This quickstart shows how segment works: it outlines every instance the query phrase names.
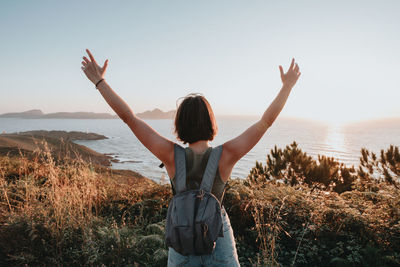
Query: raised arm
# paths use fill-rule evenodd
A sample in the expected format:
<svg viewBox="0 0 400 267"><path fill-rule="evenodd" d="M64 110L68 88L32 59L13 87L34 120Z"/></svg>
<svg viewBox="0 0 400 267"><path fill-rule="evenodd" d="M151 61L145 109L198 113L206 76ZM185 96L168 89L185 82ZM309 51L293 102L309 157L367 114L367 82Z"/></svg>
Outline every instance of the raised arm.
<svg viewBox="0 0 400 267"><path fill-rule="evenodd" d="M298 64L292 59L291 65L285 74L281 65L279 67L283 85L279 93L264 113L260 120L254 124L237 137L223 144L223 152L221 156L222 171L221 176L227 178L236 162L251 150L258 142L265 133L267 129L271 126L283 108L290 93L293 87L297 81L300 75Z"/></svg>
<svg viewBox="0 0 400 267"><path fill-rule="evenodd" d="M90 81L97 85L96 87L109 105L116 113L130 128L135 135L146 148L148 149L167 166L173 166L174 159L173 156L174 146L173 142L167 139L162 136L146 123L135 115L125 101L116 94L104 79L104 77L108 64L108 60L106 60L102 68L99 66L90 51L86 50L89 56L90 60L84 56L82 63L82 69Z"/></svg>

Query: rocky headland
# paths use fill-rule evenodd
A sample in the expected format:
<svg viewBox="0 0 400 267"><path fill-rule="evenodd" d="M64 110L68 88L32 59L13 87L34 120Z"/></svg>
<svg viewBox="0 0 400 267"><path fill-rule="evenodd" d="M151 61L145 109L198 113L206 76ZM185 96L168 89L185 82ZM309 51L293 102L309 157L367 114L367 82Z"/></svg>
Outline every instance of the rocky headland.
<svg viewBox="0 0 400 267"><path fill-rule="evenodd" d="M81 157L83 160L88 161L105 166L110 166L110 157L97 152L87 147L72 142L72 140L96 140L105 139L108 137L92 133L58 131L57 131L29 131L25 132L11 133L0 134L0 155L15 156L20 155L21 153L31 158L38 150L43 149L47 146L51 152L51 153L54 158L59 160L64 158L68 153L71 158Z"/></svg>

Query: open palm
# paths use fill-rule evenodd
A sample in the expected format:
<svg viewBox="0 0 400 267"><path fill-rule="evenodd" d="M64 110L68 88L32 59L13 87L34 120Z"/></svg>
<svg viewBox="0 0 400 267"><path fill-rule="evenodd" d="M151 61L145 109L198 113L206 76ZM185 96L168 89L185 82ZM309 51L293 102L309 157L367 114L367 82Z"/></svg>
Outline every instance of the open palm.
<svg viewBox="0 0 400 267"><path fill-rule="evenodd" d="M81 67L88 79L95 84L103 78L105 74L108 64L108 59L105 61L103 67L99 66L91 53L87 48L86 51L89 56L90 60L85 56L83 56L84 61L82 61L82 67Z"/></svg>
<svg viewBox="0 0 400 267"><path fill-rule="evenodd" d="M298 79L301 74L299 70L299 67L297 63L295 63L295 59L293 58L290 66L287 72L285 74L282 66L279 66L282 82L284 85L292 87L295 85Z"/></svg>

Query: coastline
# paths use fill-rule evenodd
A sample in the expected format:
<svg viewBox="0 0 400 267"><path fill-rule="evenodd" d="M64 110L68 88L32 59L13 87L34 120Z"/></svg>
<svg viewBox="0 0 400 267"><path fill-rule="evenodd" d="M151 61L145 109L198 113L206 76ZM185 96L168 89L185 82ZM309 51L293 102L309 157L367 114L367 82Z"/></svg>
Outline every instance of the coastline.
<svg viewBox="0 0 400 267"><path fill-rule="evenodd" d="M106 136L94 133L88 133L76 131L54 131L39 130L35 131L31 131L12 133L6 133L0 134L0 156L9 157L19 157L24 156L29 159L33 159L37 155L39 151L45 151L47 147L56 162L61 161L66 157L74 159L82 159L83 161L92 163L96 172L103 173L114 177L119 182L129 185L136 185L139 183L143 185L149 185L156 184L156 182L134 171L126 169L115 169L111 168L111 162L120 162L108 154L100 153L83 145L78 144L72 141L79 140L98 140L109 139Z"/></svg>

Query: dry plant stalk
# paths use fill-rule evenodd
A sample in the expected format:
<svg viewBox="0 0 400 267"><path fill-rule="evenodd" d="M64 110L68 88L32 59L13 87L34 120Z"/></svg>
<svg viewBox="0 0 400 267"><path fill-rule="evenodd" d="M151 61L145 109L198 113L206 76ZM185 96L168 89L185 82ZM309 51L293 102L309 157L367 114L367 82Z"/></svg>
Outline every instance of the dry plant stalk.
<svg viewBox="0 0 400 267"><path fill-rule="evenodd" d="M262 256L262 260L258 259L257 265L261 264L268 266L279 266L279 263L277 262L278 254L276 247L276 242L280 232L283 230L280 222L281 218L280 214L285 204L285 200L287 196L285 196L281 201L279 208L276 212L274 206L267 202L259 199L254 200L249 203L253 208L251 212L255 222L255 227L257 231L258 235L256 241L260 241L260 248ZM255 184L254 190L258 190L257 189ZM267 211L267 214L264 212Z"/></svg>
<svg viewBox="0 0 400 267"><path fill-rule="evenodd" d="M18 177L14 180L6 178L5 169L0 167L0 187L2 191L2 197L0 198L2 211L6 205L8 216L13 212L24 215L32 219L38 216L44 218L54 231L60 233L65 227L82 228L96 216L99 207L104 201L107 196L103 187L104 182L92 169L89 163L85 162L80 158L71 159L66 152L61 162L56 163L46 142L43 140L41 144L44 149L37 148L33 154L33 158L29 159L22 154L18 160ZM11 159L6 157L10 165Z"/></svg>

